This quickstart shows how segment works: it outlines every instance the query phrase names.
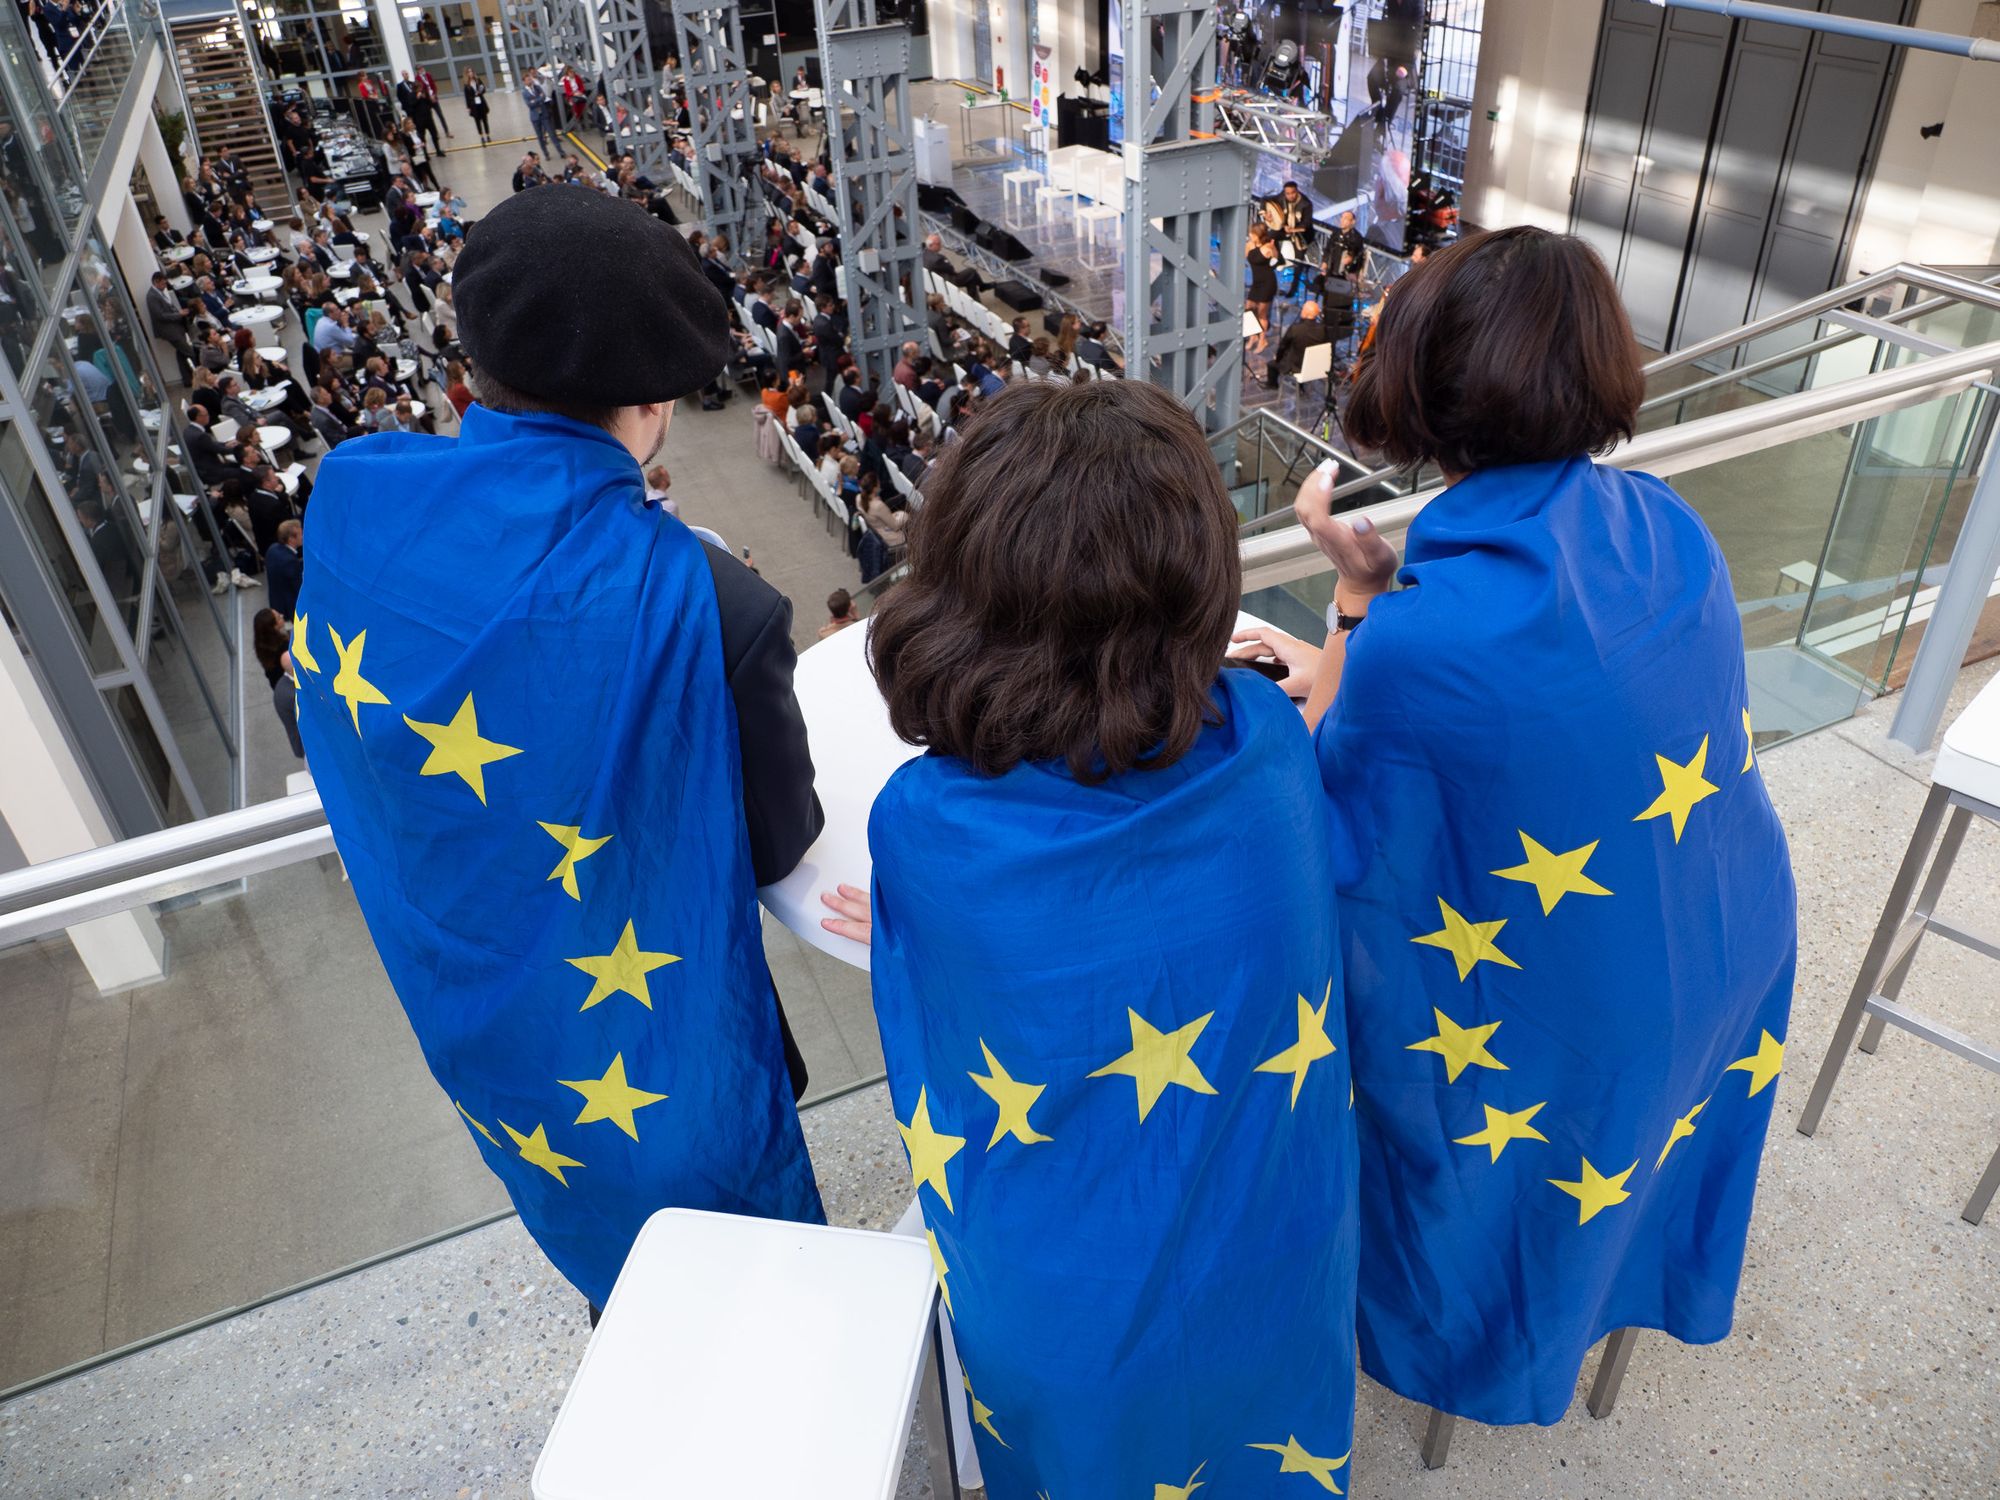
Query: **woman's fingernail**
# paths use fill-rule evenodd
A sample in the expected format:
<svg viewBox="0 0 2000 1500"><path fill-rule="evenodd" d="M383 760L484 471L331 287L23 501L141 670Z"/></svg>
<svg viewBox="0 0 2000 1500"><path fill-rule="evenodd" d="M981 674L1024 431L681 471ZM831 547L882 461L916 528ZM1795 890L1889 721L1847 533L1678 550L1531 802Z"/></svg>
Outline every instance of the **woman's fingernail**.
<svg viewBox="0 0 2000 1500"><path fill-rule="evenodd" d="M1371 533L1374 529L1372 521L1364 516L1354 522L1353 528L1357 535Z"/></svg>
<svg viewBox="0 0 2000 1500"><path fill-rule="evenodd" d="M1330 457L1321 462L1316 468L1315 473L1322 478L1330 478L1336 469L1336 464L1334 459Z"/></svg>

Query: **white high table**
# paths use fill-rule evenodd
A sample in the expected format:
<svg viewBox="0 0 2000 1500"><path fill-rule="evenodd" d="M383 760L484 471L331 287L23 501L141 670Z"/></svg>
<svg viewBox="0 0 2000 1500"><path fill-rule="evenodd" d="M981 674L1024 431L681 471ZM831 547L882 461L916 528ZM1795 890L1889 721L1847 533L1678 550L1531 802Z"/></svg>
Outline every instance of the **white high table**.
<svg viewBox="0 0 2000 1500"><path fill-rule="evenodd" d="M794 687L805 722L816 773L816 790L826 819L821 832L792 873L759 890L760 901L780 922L809 945L865 971L870 968L870 948L822 928L820 919L834 915L819 898L844 883L867 890L873 874L866 829L873 803L893 772L923 751L896 737L866 659L867 622L841 630L799 654ZM1238 631L1268 623L1248 613L1238 613Z"/></svg>

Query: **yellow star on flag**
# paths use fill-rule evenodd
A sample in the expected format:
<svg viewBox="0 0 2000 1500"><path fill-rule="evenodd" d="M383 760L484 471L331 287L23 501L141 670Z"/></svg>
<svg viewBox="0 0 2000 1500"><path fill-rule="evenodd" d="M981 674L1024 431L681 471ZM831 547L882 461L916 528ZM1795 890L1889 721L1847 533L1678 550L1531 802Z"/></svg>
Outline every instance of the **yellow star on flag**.
<svg viewBox="0 0 2000 1500"><path fill-rule="evenodd" d="M486 801L483 768L488 764L520 754L522 750L486 739L479 732L473 697L469 692L451 720L444 724L421 722L404 715L406 725L433 746L419 772L424 776L456 774L474 791L483 805Z"/></svg>
<svg viewBox="0 0 2000 1500"><path fill-rule="evenodd" d="M1579 1225L1586 1223L1603 1209L1625 1202L1631 1195L1624 1190L1624 1185L1636 1167L1636 1161L1622 1172L1608 1178L1599 1173L1586 1158L1582 1158L1580 1179L1575 1182L1549 1179L1550 1184L1579 1202Z"/></svg>
<svg viewBox="0 0 2000 1500"><path fill-rule="evenodd" d="M667 1099L667 1094L649 1092L629 1085L623 1060L619 1052L601 1079L591 1080L557 1080L561 1085L579 1093L585 1100L584 1107L573 1123L579 1125L608 1120L614 1123L634 1141L639 1139L634 1120L636 1110Z"/></svg>
<svg viewBox="0 0 2000 1500"><path fill-rule="evenodd" d="M1206 1482L1198 1481L1198 1475L1205 1466L1205 1461L1193 1471L1185 1485L1172 1485L1155 1483L1154 1500L1189 1500L1195 1490L1204 1487Z"/></svg>
<svg viewBox="0 0 2000 1500"><path fill-rule="evenodd" d="M1673 1147L1681 1140L1694 1134L1696 1129L1694 1122L1709 1100L1705 1099L1696 1105L1685 1115L1675 1120L1670 1129L1670 1134L1656 1162L1656 1172L1662 1167Z"/></svg>
<svg viewBox="0 0 2000 1500"><path fill-rule="evenodd" d="M496 1147L500 1147L501 1143L487 1127L470 1114L459 1101L454 1100L455 1106L468 1123L482 1136Z"/></svg>
<svg viewBox="0 0 2000 1500"><path fill-rule="evenodd" d="M1783 1069L1784 1045L1772 1037L1768 1031L1762 1031L1758 1051L1750 1056L1736 1060L1727 1066L1726 1071L1746 1071L1751 1077L1748 1096L1754 1096L1770 1084Z"/></svg>
<svg viewBox="0 0 2000 1500"><path fill-rule="evenodd" d="M1614 893L1583 874L1585 865L1598 846L1598 840L1560 854L1552 852L1521 830L1517 830L1526 858L1522 864L1489 872L1499 878L1531 884L1536 888L1544 915L1551 914L1564 895L1571 894L1609 896Z"/></svg>
<svg viewBox="0 0 2000 1500"><path fill-rule="evenodd" d="M593 838L583 836L580 825L561 825L537 820L539 826L564 848L565 854L546 879L561 881L563 890L574 899L581 899L574 867L609 842L612 835Z"/></svg>
<svg viewBox="0 0 2000 1500"><path fill-rule="evenodd" d="M946 1168L950 1160L964 1148L965 1137L943 1134L933 1129L928 1110L926 1088L921 1088L910 1123L896 1122L909 1156L914 1186L919 1190L927 1184L936 1192L947 1210L954 1211L949 1191Z"/></svg>
<svg viewBox="0 0 2000 1500"><path fill-rule="evenodd" d="M1444 924L1439 931L1411 938L1412 943L1445 949L1453 956L1461 983L1479 962L1487 961L1518 970L1521 966L1500 951L1493 941L1506 923L1506 919L1484 922L1470 922L1439 896L1438 901Z"/></svg>
<svg viewBox="0 0 2000 1500"><path fill-rule="evenodd" d="M1162 1033L1128 1006L1128 1019L1133 1048L1120 1058L1087 1075L1092 1078L1121 1075L1135 1080L1139 1122L1143 1122L1168 1086L1177 1085L1207 1096L1216 1094L1189 1053L1215 1012L1210 1012L1173 1031Z"/></svg>
<svg viewBox="0 0 2000 1500"><path fill-rule="evenodd" d="M1313 1063L1333 1054L1337 1049L1327 1035L1324 1022L1330 1005L1331 980L1329 979L1325 998L1317 1010L1301 995L1297 995L1297 1042L1256 1066L1255 1071L1292 1075L1291 1108L1295 1107L1308 1071Z"/></svg>
<svg viewBox="0 0 2000 1500"><path fill-rule="evenodd" d="M294 626L288 647L295 666L315 674L319 674L320 668L310 648L308 633L308 616L298 615L294 619Z"/></svg>
<svg viewBox="0 0 2000 1500"><path fill-rule="evenodd" d="M1679 842L1690 812L1694 805L1720 789L1703 777L1710 738L1705 734L1695 754L1684 766L1656 753L1655 757L1663 785L1662 793L1633 821L1643 821L1664 816L1671 817L1674 841Z"/></svg>
<svg viewBox="0 0 2000 1500"><path fill-rule="evenodd" d="M1003 1447L1010 1447L1000 1436L991 1421L993 1413L991 1409L977 1397L968 1376L961 1375L971 1408L971 1417L974 1425L981 1427Z"/></svg>
<svg viewBox="0 0 2000 1500"><path fill-rule="evenodd" d="M941 1296L948 1313L953 1313L951 1296L947 1282L947 1278L950 1273L939 1246L935 1233L927 1228L925 1234L933 1260L935 1272Z"/></svg>
<svg viewBox="0 0 2000 1500"><path fill-rule="evenodd" d="M355 731L359 734L359 708L362 704L387 705L391 700L361 674L362 655L365 648L366 630L358 632L350 645L342 640L338 632L329 627L328 632L333 643L340 663L332 684L334 693L348 703Z"/></svg>
<svg viewBox="0 0 2000 1500"><path fill-rule="evenodd" d="M982 1038L980 1044L988 1070L988 1075L968 1073L970 1080L999 1106L999 1114L986 1150L991 1151L1005 1135L1011 1135L1023 1145L1050 1141L1052 1137L1033 1130L1028 1114L1047 1086L1031 1084L1013 1079L1002 1066Z"/></svg>
<svg viewBox="0 0 2000 1500"><path fill-rule="evenodd" d="M1285 1443L1254 1443L1245 1445L1253 1449L1273 1452L1283 1455L1279 1474L1306 1474L1315 1479L1324 1490L1336 1494L1344 1493L1331 1476L1347 1463L1349 1454L1345 1453L1337 1458L1322 1458L1310 1454L1293 1435L1289 1435Z"/></svg>
<svg viewBox="0 0 2000 1500"><path fill-rule="evenodd" d="M1467 1028L1460 1026L1434 1006L1433 1011L1438 1030L1435 1036L1407 1046L1405 1050L1418 1050L1436 1053L1445 1060L1448 1082L1455 1082L1466 1067L1476 1065L1497 1070L1507 1070L1507 1066L1491 1055L1486 1046L1502 1023L1496 1022Z"/></svg>
<svg viewBox="0 0 2000 1500"><path fill-rule="evenodd" d="M594 986L580 1009L587 1011L614 993L624 993L636 999L649 1010L653 1007L646 975L654 970L679 961L679 957L670 953L645 951L638 948L633 921L629 919L612 952L606 955L569 958L564 961L594 977Z"/></svg>
<svg viewBox="0 0 2000 1500"><path fill-rule="evenodd" d="M566 1187L567 1181L563 1174L563 1168L582 1168L584 1163L555 1152L546 1139L545 1127L538 1123L531 1135L523 1135L501 1119L500 1126L519 1148L522 1159L546 1171Z"/></svg>
<svg viewBox="0 0 2000 1500"><path fill-rule="evenodd" d="M1744 763L1741 769L1746 773L1753 769L1755 763L1754 740L1751 711L1747 707L1742 710L1742 721L1746 739L1746 754Z"/></svg>
<svg viewBox="0 0 2000 1500"><path fill-rule="evenodd" d="M1497 1162L1508 1144L1516 1140L1532 1140L1546 1143L1548 1139L1531 1125L1532 1118L1547 1104L1543 1101L1517 1113L1502 1111L1489 1104L1483 1105L1485 1125L1481 1131L1463 1138L1456 1138L1454 1143L1471 1146L1487 1146L1490 1150L1490 1161Z"/></svg>

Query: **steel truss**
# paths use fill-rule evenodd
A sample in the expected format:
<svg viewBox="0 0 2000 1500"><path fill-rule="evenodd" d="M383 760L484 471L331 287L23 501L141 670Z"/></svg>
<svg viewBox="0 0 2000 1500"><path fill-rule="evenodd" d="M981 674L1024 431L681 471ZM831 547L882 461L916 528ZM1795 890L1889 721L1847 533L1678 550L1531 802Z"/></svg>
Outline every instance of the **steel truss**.
<svg viewBox="0 0 2000 1500"><path fill-rule="evenodd" d="M814 0L821 45L829 149L834 169L852 353L864 376L883 386L891 379L901 343L910 340L926 344L920 264L921 246L908 84L910 33L906 24L875 24L875 0Z"/></svg>
<svg viewBox="0 0 2000 1500"><path fill-rule="evenodd" d="M647 0L590 0L586 7L604 69L598 80L604 95L608 149L611 153L631 153L641 174L660 182L667 179L669 166L660 92L660 76L652 57L646 21Z"/></svg>
<svg viewBox="0 0 2000 1500"><path fill-rule="evenodd" d="M1125 299L1127 376L1152 379L1189 405L1213 433L1236 422L1241 402L1244 249L1250 176L1250 154L1232 139L1206 138L1214 133L1218 0L1130 0L1124 11L1124 44L1128 73L1125 95ZM1164 71L1153 98L1145 74L1156 24L1161 28L1160 54Z"/></svg>
<svg viewBox="0 0 2000 1500"><path fill-rule="evenodd" d="M703 218L711 235L726 236L734 259L741 261L755 217L746 180L755 153L754 118L748 90L749 73L742 41L740 12L736 0L673 0L697 166L696 178L703 198Z"/></svg>
<svg viewBox="0 0 2000 1500"><path fill-rule="evenodd" d="M1316 165L1328 156L1341 129L1325 112L1308 109L1293 102L1242 89L1222 89L1210 97L1219 115L1217 130L1256 150L1297 164Z"/></svg>
<svg viewBox="0 0 2000 1500"><path fill-rule="evenodd" d="M587 77L592 71L581 0L501 0L502 15L517 86L524 84L530 73L545 67L577 66Z"/></svg>

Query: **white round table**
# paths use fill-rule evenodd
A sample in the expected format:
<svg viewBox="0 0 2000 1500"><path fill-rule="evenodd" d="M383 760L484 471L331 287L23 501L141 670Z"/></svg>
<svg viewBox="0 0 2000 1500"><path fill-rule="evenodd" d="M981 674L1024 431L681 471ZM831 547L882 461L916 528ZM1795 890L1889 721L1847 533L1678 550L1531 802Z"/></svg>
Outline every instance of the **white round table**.
<svg viewBox="0 0 2000 1500"><path fill-rule="evenodd" d="M279 252L275 247L265 246L250 248L243 252L243 258L247 261L254 264L264 264L276 258Z"/></svg>
<svg viewBox="0 0 2000 1500"><path fill-rule="evenodd" d="M275 291L283 285L280 277L264 275L246 277L233 283L231 289L237 296L261 297Z"/></svg>
<svg viewBox="0 0 2000 1500"><path fill-rule="evenodd" d="M397 381L406 383L416 375L418 366L416 359L398 358L394 366L394 374Z"/></svg>
<svg viewBox="0 0 2000 1500"><path fill-rule="evenodd" d="M195 253L193 247L186 245L177 245L172 248L164 251L161 258L165 263L181 263L192 259Z"/></svg>
<svg viewBox="0 0 2000 1500"><path fill-rule="evenodd" d="M268 362L283 364L287 362L287 353L283 345L271 346L258 345L257 350L261 357Z"/></svg>
<svg viewBox="0 0 2000 1500"><path fill-rule="evenodd" d="M264 217L251 221L251 226L256 232L267 233L273 229L275 223L271 220Z"/></svg>
<svg viewBox="0 0 2000 1500"><path fill-rule="evenodd" d="M842 883L868 890L873 873L866 828L873 803L892 773L923 750L896 737L864 654L868 624L864 620L814 644L799 655L794 684L816 770L815 787L826 819L821 832L792 873L758 891L762 906L807 944L860 969L870 969L870 949L820 926L822 918L834 915L819 899ZM1238 613L1238 630L1268 623L1248 613Z"/></svg>
<svg viewBox="0 0 2000 1500"><path fill-rule="evenodd" d="M262 412L272 410L282 405L289 390L289 381L281 381L263 389L250 391L244 397L245 404L255 411Z"/></svg>
<svg viewBox="0 0 2000 1500"><path fill-rule="evenodd" d="M253 329L274 328L284 316L284 309L274 304L260 304L256 306L236 310L231 317L236 326Z"/></svg>
<svg viewBox="0 0 2000 1500"><path fill-rule="evenodd" d="M170 288L175 291L184 291L194 286L194 278L190 275L183 274L169 279Z"/></svg>
<svg viewBox="0 0 2000 1500"><path fill-rule="evenodd" d="M352 277L353 271L353 263L346 261L336 261L327 271L328 277L333 280L346 280Z"/></svg>
<svg viewBox="0 0 2000 1500"><path fill-rule="evenodd" d="M261 425L256 429L258 444L268 455L276 454L290 442L292 435L290 429L283 425Z"/></svg>

